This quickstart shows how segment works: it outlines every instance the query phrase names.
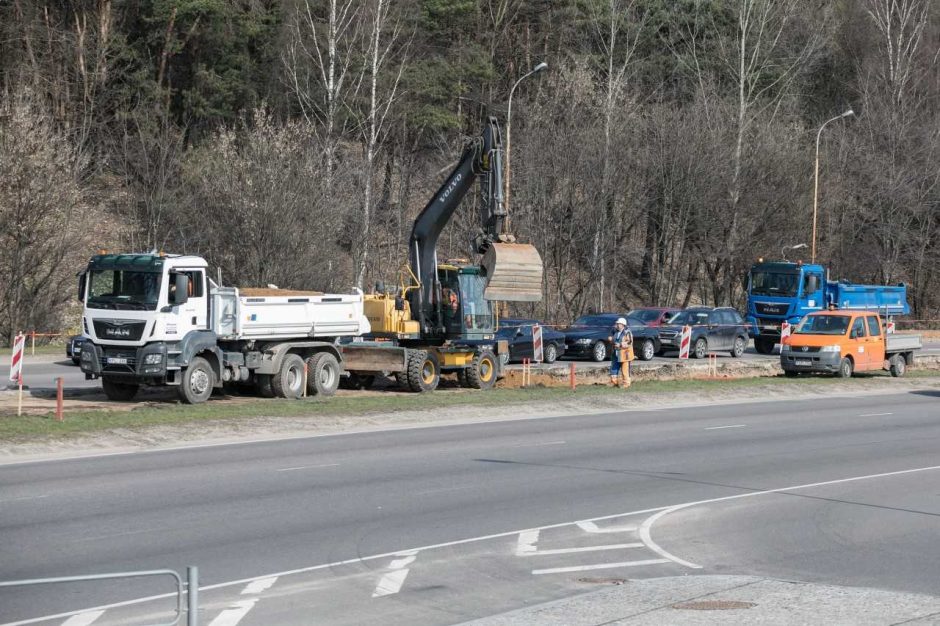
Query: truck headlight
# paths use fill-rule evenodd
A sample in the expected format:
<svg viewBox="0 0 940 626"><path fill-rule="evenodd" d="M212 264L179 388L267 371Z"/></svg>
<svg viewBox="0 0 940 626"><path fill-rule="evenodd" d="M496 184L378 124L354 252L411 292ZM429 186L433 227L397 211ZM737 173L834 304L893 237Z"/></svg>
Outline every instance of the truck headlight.
<svg viewBox="0 0 940 626"><path fill-rule="evenodd" d="M841 346L837 344L832 345L823 346L820 348L820 352L841 352Z"/></svg>
<svg viewBox="0 0 940 626"><path fill-rule="evenodd" d="M146 365L156 365L161 364L164 356L160 353L153 353L145 356L144 363Z"/></svg>
<svg viewBox="0 0 940 626"><path fill-rule="evenodd" d="M84 361L92 361L93 356L91 352L89 351L84 351L84 349L81 353L81 360Z"/></svg>

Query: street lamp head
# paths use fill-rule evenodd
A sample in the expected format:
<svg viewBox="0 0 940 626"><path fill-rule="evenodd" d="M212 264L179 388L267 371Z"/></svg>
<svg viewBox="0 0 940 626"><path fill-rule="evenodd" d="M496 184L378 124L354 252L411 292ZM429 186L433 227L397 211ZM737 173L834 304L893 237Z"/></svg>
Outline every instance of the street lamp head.
<svg viewBox="0 0 940 626"><path fill-rule="evenodd" d="M548 64L545 62L541 62L535 66L531 72L536 73L544 70L548 68Z"/></svg>
<svg viewBox="0 0 940 626"><path fill-rule="evenodd" d="M808 247L806 243L801 243L793 246L791 248L795 250L798 249L804 249Z"/></svg>
<svg viewBox="0 0 940 626"><path fill-rule="evenodd" d="M851 109L850 109L843 113L841 117L845 117L854 116L855 114L853 110Z"/></svg>

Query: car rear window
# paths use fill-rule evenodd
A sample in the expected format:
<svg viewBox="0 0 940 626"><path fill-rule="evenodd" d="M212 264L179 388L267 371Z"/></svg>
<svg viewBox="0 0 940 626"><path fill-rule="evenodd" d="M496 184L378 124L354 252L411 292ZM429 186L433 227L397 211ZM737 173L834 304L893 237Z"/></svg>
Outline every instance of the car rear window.
<svg viewBox="0 0 940 626"><path fill-rule="evenodd" d="M629 312L629 316L640 320L647 323L649 322L656 321L660 316L662 312L658 310L650 309L640 309Z"/></svg>

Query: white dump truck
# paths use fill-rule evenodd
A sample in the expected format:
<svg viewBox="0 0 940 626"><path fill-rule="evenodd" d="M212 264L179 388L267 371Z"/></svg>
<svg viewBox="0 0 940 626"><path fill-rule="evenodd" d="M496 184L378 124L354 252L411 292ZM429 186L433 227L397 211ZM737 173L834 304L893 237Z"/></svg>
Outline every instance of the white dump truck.
<svg viewBox="0 0 940 626"><path fill-rule="evenodd" d="M131 401L141 386L176 386L182 402L202 403L226 383L254 386L262 396L292 398L307 394L332 395L343 376L365 378L378 373L394 373L407 378L409 361L419 361L409 348L343 341L369 333L370 325L363 312L363 293L335 294L274 289L243 289L219 286L207 276L208 263L201 257L157 254L98 254L80 275L79 296L84 305L82 321L85 339L80 364L87 379L101 379L105 394L112 400Z"/></svg>

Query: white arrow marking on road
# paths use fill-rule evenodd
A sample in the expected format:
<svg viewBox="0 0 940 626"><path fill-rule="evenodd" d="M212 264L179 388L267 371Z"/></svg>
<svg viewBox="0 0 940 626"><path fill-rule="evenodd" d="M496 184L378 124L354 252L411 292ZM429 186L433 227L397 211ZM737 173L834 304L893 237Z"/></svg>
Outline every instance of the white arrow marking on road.
<svg viewBox="0 0 940 626"><path fill-rule="evenodd" d="M590 533L605 534L609 533L632 532L637 530L637 525L633 524L618 526L612 526L601 528L596 525L593 521L580 521L575 524L584 531Z"/></svg>
<svg viewBox="0 0 940 626"><path fill-rule="evenodd" d="M406 566L415 561L417 552L402 553L404 558L393 560L388 567L393 570L385 574L378 583L372 595L373 598L396 594L399 592L410 571Z"/></svg>
<svg viewBox="0 0 940 626"><path fill-rule="evenodd" d="M644 547L644 543L639 542L631 543L613 544L568 548L541 550L523 553L517 553L517 556L532 556L553 555L577 553L618 549L637 548Z"/></svg>
<svg viewBox="0 0 940 626"><path fill-rule="evenodd" d="M241 600L234 603L231 608L226 609L215 618L208 626L236 626L254 606L258 599L251 599L249 600Z"/></svg>
<svg viewBox="0 0 940 626"><path fill-rule="evenodd" d="M534 530L529 530L519 533L517 544L516 555L519 556L524 556L537 553L537 549L535 545L538 540L540 532L537 528Z"/></svg>
<svg viewBox="0 0 940 626"><path fill-rule="evenodd" d="M103 610L96 611L92 611L78 614L71 617L64 622L61 626L88 626L94 622L106 612Z"/></svg>
<svg viewBox="0 0 940 626"><path fill-rule="evenodd" d="M249 584L242 590L241 595L245 595L258 594L268 589L276 582L278 577L273 577L261 579L254 581Z"/></svg>

